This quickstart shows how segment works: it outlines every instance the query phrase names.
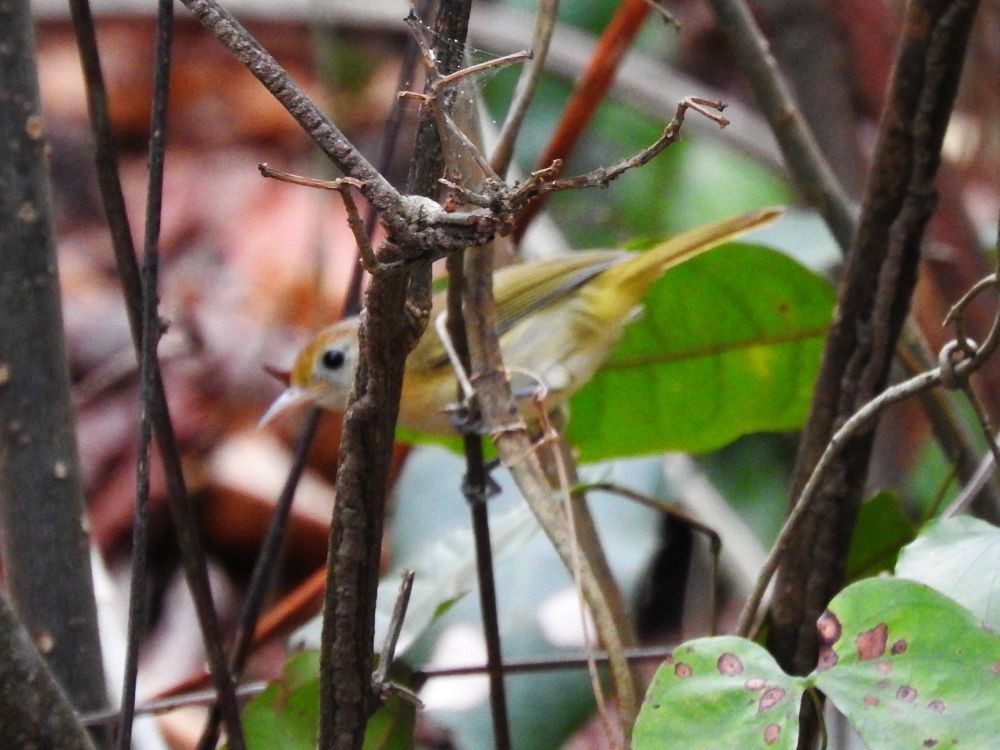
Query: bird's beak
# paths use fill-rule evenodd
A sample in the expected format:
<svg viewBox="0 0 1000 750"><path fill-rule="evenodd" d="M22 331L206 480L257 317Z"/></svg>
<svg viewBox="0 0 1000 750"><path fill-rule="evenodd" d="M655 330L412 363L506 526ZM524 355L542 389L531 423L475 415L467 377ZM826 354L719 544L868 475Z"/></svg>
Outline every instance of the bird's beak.
<svg viewBox="0 0 1000 750"><path fill-rule="evenodd" d="M306 389L296 386L289 386L274 400L259 421L258 426L262 427L269 423L278 415L294 407L312 400L312 394Z"/></svg>

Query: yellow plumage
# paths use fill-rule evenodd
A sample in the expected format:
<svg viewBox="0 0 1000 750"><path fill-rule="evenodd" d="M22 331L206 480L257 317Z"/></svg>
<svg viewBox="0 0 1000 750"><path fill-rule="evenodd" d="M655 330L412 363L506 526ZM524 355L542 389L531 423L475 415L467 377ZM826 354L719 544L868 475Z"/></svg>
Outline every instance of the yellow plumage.
<svg viewBox="0 0 1000 750"><path fill-rule="evenodd" d="M528 371L547 386L547 409L558 407L586 382L610 354L630 317L650 287L667 269L753 228L769 223L781 213L779 209L765 209L694 228L641 253L613 250L580 251L546 260L514 265L495 272L494 293L497 305L496 323L505 364L513 371ZM264 421L296 402L309 401L338 411L345 407L357 358L357 318L342 321L320 333L300 351L290 376L290 386L265 414ZM443 346L432 324L407 360L399 417L399 424L423 433L448 434L454 432L446 408L456 400L455 377ZM444 295L435 296L431 320L445 310ZM516 383L531 383L522 377Z"/></svg>

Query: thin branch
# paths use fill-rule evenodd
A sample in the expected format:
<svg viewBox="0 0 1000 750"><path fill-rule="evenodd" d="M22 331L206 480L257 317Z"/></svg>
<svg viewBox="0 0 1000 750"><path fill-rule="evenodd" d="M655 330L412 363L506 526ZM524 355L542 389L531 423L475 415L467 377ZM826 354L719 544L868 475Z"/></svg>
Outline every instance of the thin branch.
<svg viewBox="0 0 1000 750"><path fill-rule="evenodd" d="M575 654L546 657L508 660L501 666L505 675L524 674L586 668L591 658L601 665L606 665L610 658L606 652L598 651L592 654ZM135 712L137 716L164 713L192 706L210 705L217 701L215 690L206 689L187 692L172 696L148 701L136 707ZM414 669L413 674L417 680L487 674L490 668L485 664L446 667L429 667ZM661 662L673 652L670 646L654 646L650 647L632 647L624 650L625 657L630 663ZM85 726L118 722L121 713L115 709L96 712L89 712L80 716L80 722ZM235 690L240 699L250 698L263 692L271 683L262 681L239 684Z"/></svg>
<svg viewBox="0 0 1000 750"><path fill-rule="evenodd" d="M230 741L236 749L243 746L233 685L222 648L220 631L208 583L204 555L182 470L176 438L170 418L161 374L154 360L151 418L163 465L168 493L168 504L173 520L182 563L194 603L214 682L218 691ZM142 325L142 287L117 166L117 151L108 112L107 95L101 70L92 15L87 0L69 0L87 89L88 108L95 144L95 158L99 185L109 228L131 333L137 356L141 357Z"/></svg>
<svg viewBox="0 0 1000 750"><path fill-rule="evenodd" d="M229 662L232 673L237 680L241 675L252 646L261 609L273 582L276 563L284 543L288 520L297 487L305 470L309 454L322 414L318 407L313 407L308 412L293 453L292 461L285 483L277 500L256 559L244 599L230 653ZM209 750L216 747L221 716L217 706L213 705L198 744L199 750Z"/></svg>
<svg viewBox="0 0 1000 750"><path fill-rule="evenodd" d="M763 113L768 120L781 149L792 178L807 201L816 208L823 217L842 248L850 247L857 220L857 207L852 205L818 146L796 103L791 89L770 51L768 43L744 0L709 0L720 28L725 34L740 69L751 83Z"/></svg>
<svg viewBox="0 0 1000 750"><path fill-rule="evenodd" d="M405 618L414 580L414 573L410 570L402 571L400 587L388 626L386 636L380 654L378 666L373 676L373 683L378 689L387 683L390 668L395 656L396 648Z"/></svg>
<svg viewBox="0 0 1000 750"><path fill-rule="evenodd" d="M524 117L533 98L544 67L557 19L559 0L539 0L532 46L533 57L523 70L515 89L514 95L505 120L498 135L496 147L491 158L491 166L494 172L502 178L506 175L513 155L514 146L522 125Z"/></svg>
<svg viewBox="0 0 1000 750"><path fill-rule="evenodd" d="M659 138L652 144L633 156L624 159L613 165L570 178L556 179L539 181L536 185L526 186L520 195L516 195L516 201L524 201L549 192L573 189L604 187L627 171L643 166L668 147L679 140L686 114L689 109L694 111L714 122L721 128L725 128L729 123L727 119L716 112L721 113L726 107L725 103L696 96L688 96L678 102L673 118L668 122Z"/></svg>
<svg viewBox="0 0 1000 750"><path fill-rule="evenodd" d="M167 120L167 94L169 86L173 27L173 0L159 0L157 11L153 98L151 110L148 154L149 174L147 193L142 281L142 335L139 366L140 384L140 415L135 512L133 523L132 572L129 594L128 633L121 699L122 718L117 739L118 750L131 749L139 650L147 628L147 569L149 506L149 465L152 430L150 414L155 395L155 380L157 348L162 329L158 311L158 287L159 251Z"/></svg>
<svg viewBox="0 0 1000 750"><path fill-rule="evenodd" d="M812 512L820 480L826 470L840 454L850 438L862 432L888 406L941 384L940 368L936 368L887 389L852 416L832 437L781 530L762 568L756 583L742 610L735 633L748 638L753 631L760 602L791 540L799 530L800 523Z"/></svg>

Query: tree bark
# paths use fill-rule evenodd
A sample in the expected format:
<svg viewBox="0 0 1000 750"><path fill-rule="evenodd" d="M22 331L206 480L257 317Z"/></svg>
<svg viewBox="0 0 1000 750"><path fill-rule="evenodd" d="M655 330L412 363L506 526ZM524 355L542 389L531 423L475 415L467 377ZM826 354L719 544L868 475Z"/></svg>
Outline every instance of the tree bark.
<svg viewBox="0 0 1000 750"><path fill-rule="evenodd" d="M33 640L74 704L83 711L105 708L107 701L91 574L89 541L74 429L51 217L45 141L40 109L31 14L28 0L13 0L0 6L0 142L0 343L0 547L8 586L15 607Z"/></svg>
<svg viewBox="0 0 1000 750"><path fill-rule="evenodd" d="M7 748L58 748L62 750L93 750L93 746L87 733L79 723L68 699L32 643L30 637L18 620L5 597L0 593L0 746Z"/></svg>

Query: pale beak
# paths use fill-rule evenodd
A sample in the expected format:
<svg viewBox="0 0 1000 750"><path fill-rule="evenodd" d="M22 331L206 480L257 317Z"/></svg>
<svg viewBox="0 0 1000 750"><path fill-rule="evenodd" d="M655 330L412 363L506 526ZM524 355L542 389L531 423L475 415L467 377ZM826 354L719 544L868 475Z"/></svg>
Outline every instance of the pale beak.
<svg viewBox="0 0 1000 750"><path fill-rule="evenodd" d="M270 422L281 413L285 412L298 405L312 401L312 393L306 389L296 386L289 386L274 400L259 421L258 427L262 427Z"/></svg>

